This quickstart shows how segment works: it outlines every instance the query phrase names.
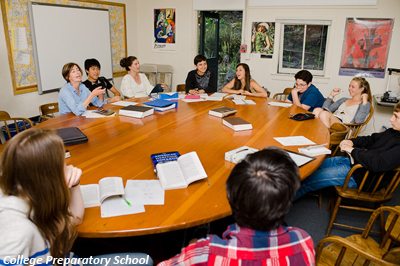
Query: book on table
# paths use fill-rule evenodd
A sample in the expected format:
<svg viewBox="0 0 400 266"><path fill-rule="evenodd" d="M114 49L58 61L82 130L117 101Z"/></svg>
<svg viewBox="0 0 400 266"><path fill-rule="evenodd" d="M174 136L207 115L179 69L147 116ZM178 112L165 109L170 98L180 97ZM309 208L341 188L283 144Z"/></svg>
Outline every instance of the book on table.
<svg viewBox="0 0 400 266"><path fill-rule="evenodd" d="M62 139L64 143L64 145L68 146L71 145L84 143L88 141L88 138L79 128L75 127L69 127L65 128L61 128L56 130L56 132Z"/></svg>
<svg viewBox="0 0 400 266"><path fill-rule="evenodd" d="M171 92L169 93L160 93L158 96L159 99L168 100L177 100L179 97L179 93L177 92Z"/></svg>
<svg viewBox="0 0 400 266"><path fill-rule="evenodd" d="M222 101L224 97L225 97L229 94L225 93L215 92L217 93L214 93L208 96L207 99L207 100L212 101Z"/></svg>
<svg viewBox="0 0 400 266"><path fill-rule="evenodd" d="M150 155L153 164L154 172L156 172L156 165L159 163L163 163L171 161L176 161L180 155L181 154L177 151L173 151L169 152L166 152L151 154L151 157Z"/></svg>
<svg viewBox="0 0 400 266"><path fill-rule="evenodd" d="M98 184L94 184L82 185L80 187L84 203L85 208L100 206L101 210L101 217L110 217L145 212L143 204L139 204L132 201L125 197L126 192L123 185L123 181L121 177L105 177L100 180Z"/></svg>
<svg viewBox="0 0 400 266"><path fill-rule="evenodd" d="M174 189L185 188L191 183L208 177L196 152L189 152L178 157L177 161L171 161L163 163L159 163L156 165L157 175L164 190Z"/></svg>
<svg viewBox="0 0 400 266"><path fill-rule="evenodd" d="M237 111L236 109L228 107L221 107L217 108L209 110L209 115L210 115L222 118L236 113Z"/></svg>
<svg viewBox="0 0 400 266"><path fill-rule="evenodd" d="M153 108L157 111L164 111L176 108L177 106L177 102L173 102L168 100L159 99L155 99L155 100L143 103L145 104L143 105L149 106Z"/></svg>
<svg viewBox="0 0 400 266"><path fill-rule="evenodd" d="M154 113L154 109L150 107L144 106L129 105L129 106L124 107L119 110L119 115L132 117L137 118L143 118L147 116L151 115Z"/></svg>
<svg viewBox="0 0 400 266"><path fill-rule="evenodd" d="M112 110L108 109L98 108L98 109L93 111L94 113L99 114L105 116L109 116L114 114L115 112Z"/></svg>
<svg viewBox="0 0 400 266"><path fill-rule="evenodd" d="M251 123L239 117L231 116L233 117L226 117L222 119L223 124L228 127L234 130L234 131L238 131L249 130L253 128Z"/></svg>

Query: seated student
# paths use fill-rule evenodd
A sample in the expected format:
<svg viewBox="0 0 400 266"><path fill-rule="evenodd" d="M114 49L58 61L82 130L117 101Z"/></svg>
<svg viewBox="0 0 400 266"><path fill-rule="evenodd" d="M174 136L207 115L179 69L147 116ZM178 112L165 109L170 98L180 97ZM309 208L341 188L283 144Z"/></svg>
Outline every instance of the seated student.
<svg viewBox="0 0 400 266"><path fill-rule="evenodd" d="M186 79L185 84L185 89L186 93L190 94L213 93L217 91L217 89L214 84L216 84L216 78L215 74L208 70L207 60L205 56L201 55L197 55L194 59L194 64L196 67L196 69L189 72Z"/></svg>
<svg viewBox="0 0 400 266"><path fill-rule="evenodd" d="M81 223L84 215L84 207L79 184L82 171L71 165L65 165L65 153L62 139L52 131L34 128L19 133L9 141L1 155L0 194L0 233L1 237L0 246L0 264L7 265L7 260L22 256L26 259L33 259L42 260L42 265L46 265L46 258L51 257L62 258L68 254L77 235L76 226Z"/></svg>
<svg viewBox="0 0 400 266"><path fill-rule="evenodd" d="M125 68L128 72L123 78L121 84L121 90L123 95L128 98L141 97L146 97L152 93L157 92L161 92L169 86L162 84L157 84L155 87L151 85L146 75L140 72L140 64L138 60L135 56L129 56L120 60L120 65Z"/></svg>
<svg viewBox="0 0 400 266"><path fill-rule="evenodd" d="M315 108L313 112L324 124L326 127L330 128L335 123L363 123L367 117L370 111L372 98L369 83L365 78L359 77L354 77L351 81L348 88L351 98L341 98L335 102L334 97L341 93L339 88L334 88L327 99L325 101L322 108Z"/></svg>
<svg viewBox="0 0 400 266"><path fill-rule="evenodd" d="M360 164L373 173L385 172L393 170L400 166L400 102L395 106L393 114L390 120L392 127L381 133L375 133L370 136L363 136L348 140L343 140L340 144L340 149L350 154L353 158L355 164ZM349 158L341 156L326 158L321 165L313 174L303 181L301 187L296 194L296 198L300 198L306 193L331 186L342 186L348 172L352 166ZM359 179L353 176L350 180L349 187L353 188L357 187Z"/></svg>
<svg viewBox="0 0 400 266"><path fill-rule="evenodd" d="M239 63L236 68L236 74L234 79L229 82L222 88L222 92L236 94L240 94L249 96L264 97L268 97L266 90L259 85L256 81L251 78L249 66L244 63Z"/></svg>
<svg viewBox="0 0 400 266"><path fill-rule="evenodd" d="M87 75L88 79L83 82L84 85L91 91L100 86L101 86L106 89L106 94L108 97L108 91L111 91L113 93L114 97L106 99L108 103L116 102L121 100L121 95L119 91L104 77L100 76L100 72L101 66L98 60L93 58L90 59L86 59L84 63L85 70Z"/></svg>
<svg viewBox="0 0 400 266"><path fill-rule="evenodd" d="M291 207L292 201L300 182L298 168L286 152L277 148L268 148L248 156L234 167L226 183L227 197L236 223L229 226L222 238L215 235L209 235L206 239L201 239L183 248L181 253L170 259L159 264L160 266L173 265L281 265L315 265L313 239L302 229L283 225L285 216Z"/></svg>
<svg viewBox="0 0 400 266"><path fill-rule="evenodd" d="M91 92L89 90L85 85L81 83L83 73L80 67L75 63L68 63L63 66L62 73L63 77L67 82L61 89L59 93L58 99L59 107L60 114L74 113L76 115L82 115L86 110L88 105L91 103L95 106L99 107L103 106L105 102L104 97L105 89L103 89L99 86Z"/></svg>
<svg viewBox="0 0 400 266"><path fill-rule="evenodd" d="M295 74L295 88L292 89L291 93L286 101L294 104L297 106L302 108L307 111L313 111L317 107L322 107L325 100L323 96L320 92L317 87L316 87L311 83L313 78L312 74L306 70L301 70Z"/></svg>

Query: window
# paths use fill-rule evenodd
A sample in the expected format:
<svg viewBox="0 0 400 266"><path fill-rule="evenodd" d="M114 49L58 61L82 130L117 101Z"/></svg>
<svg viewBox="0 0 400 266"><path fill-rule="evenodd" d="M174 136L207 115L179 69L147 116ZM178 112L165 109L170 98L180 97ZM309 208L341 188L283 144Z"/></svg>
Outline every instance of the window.
<svg viewBox="0 0 400 266"><path fill-rule="evenodd" d="M326 47L330 22L328 21L278 21L281 23L279 67L279 73L288 73L293 74L302 69L306 69L315 75L324 75L325 67Z"/></svg>

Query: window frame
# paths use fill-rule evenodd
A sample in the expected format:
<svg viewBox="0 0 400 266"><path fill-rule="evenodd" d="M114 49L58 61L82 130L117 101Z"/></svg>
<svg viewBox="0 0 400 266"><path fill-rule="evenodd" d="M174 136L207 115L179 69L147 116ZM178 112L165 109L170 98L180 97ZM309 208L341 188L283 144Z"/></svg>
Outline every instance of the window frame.
<svg viewBox="0 0 400 266"><path fill-rule="evenodd" d="M323 70L312 70L308 69L313 75L318 76L324 76L326 71L329 39L331 27L331 20L321 20L299 19L278 19L275 23L279 24L280 32L279 44L280 50L279 48L278 69L277 67L278 74L294 74L298 72L302 68L286 68L282 67L283 55L284 33L284 29L285 25L301 25L305 27L303 39L302 58L302 65L304 65L305 46L306 38L307 25L313 25L328 26L327 31L325 52L324 59Z"/></svg>

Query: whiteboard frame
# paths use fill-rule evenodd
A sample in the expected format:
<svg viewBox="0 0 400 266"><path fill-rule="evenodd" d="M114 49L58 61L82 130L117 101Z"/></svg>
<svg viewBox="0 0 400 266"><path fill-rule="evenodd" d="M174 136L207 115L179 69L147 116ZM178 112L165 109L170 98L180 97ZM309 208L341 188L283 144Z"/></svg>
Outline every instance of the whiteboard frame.
<svg viewBox="0 0 400 266"><path fill-rule="evenodd" d="M39 65L40 65L37 47L35 28L33 13L33 5L43 6L58 7L68 8L85 9L102 11L107 12L108 16L108 32L109 46L110 50L109 52L110 58L109 64L111 72L106 74L102 72L102 76L104 76L108 79L113 79L113 71L112 52L112 48L111 31L110 24L109 9L80 6L74 6L68 5L37 2L29 1L28 7L29 13L30 26L32 35L32 44L33 54L36 70L37 83L38 93L42 94L54 92L58 92L64 84L60 82L60 87L52 88L48 89L44 89L42 84L41 73ZM81 65L81 62L76 62L82 69L83 73L82 77L82 81L84 80L84 76L86 76L85 70L83 65ZM106 65L106 62L101 62L102 66ZM67 61L63 63L68 63ZM90 56L85 58L92 57ZM61 73L58 74L61 76Z"/></svg>

